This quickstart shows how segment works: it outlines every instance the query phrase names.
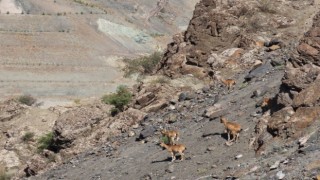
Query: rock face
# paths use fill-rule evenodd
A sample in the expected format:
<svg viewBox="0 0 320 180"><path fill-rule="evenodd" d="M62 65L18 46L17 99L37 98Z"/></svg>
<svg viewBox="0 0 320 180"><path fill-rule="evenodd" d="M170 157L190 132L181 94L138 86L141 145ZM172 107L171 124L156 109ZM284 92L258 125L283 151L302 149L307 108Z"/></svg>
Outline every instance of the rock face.
<svg viewBox="0 0 320 180"><path fill-rule="evenodd" d="M225 66L233 69L239 66L241 56L245 53L244 50L252 46L258 46L259 42L263 48L263 43L253 36L251 37L247 31L249 29L244 25L250 23L248 22L252 17L252 13L255 13L256 4L250 1L244 2L233 1L233 3L229 2L201 0L196 6L193 17L189 24L188 28L185 32L175 35L172 43L168 45L167 50L158 68L158 70L171 77L178 77L184 74L192 74L197 77L202 78L207 77L211 71L217 68ZM241 17L245 17L249 20L244 20L245 18L239 18ZM224 51L228 49L231 51ZM266 22L268 25L270 22Z"/></svg>
<svg viewBox="0 0 320 180"><path fill-rule="evenodd" d="M91 105L72 109L62 114L56 122L53 128L54 135L54 140L58 150L67 148L72 146L73 141L79 137L83 137L91 134L92 128L97 125L103 120L108 117L108 113L111 107L101 104L95 104Z"/></svg>
<svg viewBox="0 0 320 180"><path fill-rule="evenodd" d="M269 131L274 135L291 136L308 127L320 117L320 95L319 91L320 87L320 49L319 45L320 25L320 12L313 18L313 24L311 28L300 41L300 43L297 47L298 56L294 57L287 63L286 72L283 79L280 91L276 98L279 105L283 106L284 108L273 114L268 124ZM288 113L287 109L291 109L289 115Z"/></svg>
<svg viewBox="0 0 320 180"><path fill-rule="evenodd" d="M26 107L22 105L15 101L16 100L11 99L11 100L6 101L0 104L0 122L7 121L8 121L17 116L25 109L26 109Z"/></svg>

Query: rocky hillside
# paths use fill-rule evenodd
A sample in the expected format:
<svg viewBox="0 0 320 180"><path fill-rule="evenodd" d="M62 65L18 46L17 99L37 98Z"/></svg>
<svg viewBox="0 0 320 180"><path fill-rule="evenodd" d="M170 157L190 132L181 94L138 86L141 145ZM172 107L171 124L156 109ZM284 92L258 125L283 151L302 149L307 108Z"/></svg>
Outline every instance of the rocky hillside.
<svg viewBox="0 0 320 180"><path fill-rule="evenodd" d="M32 158L26 158L22 165L11 167L6 166L7 170L17 168L16 178L37 179L253 179L320 179L320 169L318 157L320 153L319 138L320 116L318 87L319 73L319 34L320 22L319 1L271 1L267 0L255 1L229 1L225 2L202 0L196 6L194 15L186 31L175 36L169 46L156 72L173 78L168 80L143 81L133 86L134 100L127 106L125 111L112 118L108 112L111 106L95 101L71 107L60 107L49 109L57 116L51 127L53 134L53 146L39 154L32 154ZM159 146L160 132L162 128L179 130L181 143L187 147L185 160L171 163L170 154ZM220 121L221 115L242 126L239 142L228 143L224 125ZM16 105L14 109L4 106L4 121L8 122L26 111L27 107ZM3 140L8 144L21 137L10 132ZM12 142L7 154L24 152ZM223 83L225 79L235 80L236 84L229 89Z"/></svg>

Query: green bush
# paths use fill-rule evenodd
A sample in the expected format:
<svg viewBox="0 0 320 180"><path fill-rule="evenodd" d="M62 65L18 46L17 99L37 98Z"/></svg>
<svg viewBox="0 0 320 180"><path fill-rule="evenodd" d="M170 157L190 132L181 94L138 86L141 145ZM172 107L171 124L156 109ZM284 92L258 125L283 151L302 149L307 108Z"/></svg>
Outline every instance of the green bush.
<svg viewBox="0 0 320 180"><path fill-rule="evenodd" d="M124 110L124 106L128 104L131 100L132 99L132 95L129 90L128 90L126 86L120 85L122 86L118 86L116 93L111 93L113 94L106 95L102 97L102 101L107 104L110 104L115 106L112 110L111 108L111 113L113 116L117 114L119 112Z"/></svg>
<svg viewBox="0 0 320 180"><path fill-rule="evenodd" d="M166 136L162 136L160 140L162 142L166 144L169 144L170 142L169 138Z"/></svg>
<svg viewBox="0 0 320 180"><path fill-rule="evenodd" d="M130 77L129 76L135 73L145 74L149 74L152 73L157 64L159 63L162 57L162 53L160 52L155 52L148 56L144 56L134 59L125 59L123 60L126 65L125 66L123 69L125 78L126 77Z"/></svg>
<svg viewBox="0 0 320 180"><path fill-rule="evenodd" d="M18 101L23 104L30 106L34 104L36 101L36 99L30 95L23 95L19 97L18 96Z"/></svg>
<svg viewBox="0 0 320 180"><path fill-rule="evenodd" d="M41 137L40 138L38 141L38 151L41 152L45 149L49 149L52 145L53 147L54 142L53 138L54 136L52 132L50 132L46 134Z"/></svg>
<svg viewBox="0 0 320 180"><path fill-rule="evenodd" d="M32 132L27 132L22 136L21 140L22 138L22 141L27 142L32 140L34 136L34 133Z"/></svg>

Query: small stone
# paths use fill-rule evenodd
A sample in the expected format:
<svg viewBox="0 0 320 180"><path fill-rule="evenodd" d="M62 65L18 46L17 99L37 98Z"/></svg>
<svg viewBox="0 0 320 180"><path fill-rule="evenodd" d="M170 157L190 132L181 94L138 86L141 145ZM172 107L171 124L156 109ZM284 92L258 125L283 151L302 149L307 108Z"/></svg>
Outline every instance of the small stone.
<svg viewBox="0 0 320 180"><path fill-rule="evenodd" d="M270 168L270 170L277 169L279 167L280 163L280 161L276 161Z"/></svg>
<svg viewBox="0 0 320 180"><path fill-rule="evenodd" d="M241 154L238 155L234 158L239 159L243 157L243 155Z"/></svg>
<svg viewBox="0 0 320 180"><path fill-rule="evenodd" d="M166 171L170 173L173 173L174 171L174 165L172 164L170 165L169 166Z"/></svg>
<svg viewBox="0 0 320 180"><path fill-rule="evenodd" d="M285 174L281 171L279 171L276 175L279 180L280 178L280 180L284 178L285 176Z"/></svg>
<svg viewBox="0 0 320 180"><path fill-rule="evenodd" d="M281 48L279 45L274 45L270 46L267 50L268 52L273 51L274 51Z"/></svg>
<svg viewBox="0 0 320 180"><path fill-rule="evenodd" d="M252 117L256 117L260 115L261 115L261 114L254 112L249 115Z"/></svg>
<svg viewBox="0 0 320 180"><path fill-rule="evenodd" d="M136 124L132 125L132 128L137 129L139 126L139 124Z"/></svg>
<svg viewBox="0 0 320 180"><path fill-rule="evenodd" d="M251 168L250 171L251 172L253 172L259 169L261 167L257 166L255 166Z"/></svg>
<svg viewBox="0 0 320 180"><path fill-rule="evenodd" d="M210 146L206 149L209 151L214 151L215 149L215 147L214 146Z"/></svg>
<svg viewBox="0 0 320 180"><path fill-rule="evenodd" d="M215 164L210 167L212 168L217 168L217 164L216 166Z"/></svg>
<svg viewBox="0 0 320 180"><path fill-rule="evenodd" d="M135 135L135 132L133 131L129 131L128 134L129 137L131 137Z"/></svg>
<svg viewBox="0 0 320 180"><path fill-rule="evenodd" d="M177 108L173 105L171 105L170 104L169 109L174 110Z"/></svg>
<svg viewBox="0 0 320 180"><path fill-rule="evenodd" d="M281 163L286 164L290 161L287 159L285 160Z"/></svg>

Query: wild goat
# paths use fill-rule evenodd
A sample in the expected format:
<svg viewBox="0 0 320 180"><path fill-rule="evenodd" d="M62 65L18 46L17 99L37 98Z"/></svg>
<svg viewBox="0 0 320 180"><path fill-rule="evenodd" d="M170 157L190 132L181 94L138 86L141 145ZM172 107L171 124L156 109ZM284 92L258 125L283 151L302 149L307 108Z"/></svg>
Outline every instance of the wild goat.
<svg viewBox="0 0 320 180"><path fill-rule="evenodd" d="M228 89L229 91L236 83L236 81L232 79L228 79L224 80L226 79L221 79L221 81Z"/></svg>
<svg viewBox="0 0 320 180"><path fill-rule="evenodd" d="M179 132L176 130L162 130L160 131L163 136L167 136L169 140L169 144L172 145L175 143L175 139L177 142L179 139Z"/></svg>
<svg viewBox="0 0 320 180"><path fill-rule="evenodd" d="M162 142L161 141L160 146L167 149L170 154L171 154L172 158L171 162L174 162L172 161L176 160L175 154L176 155L178 153L179 153L181 157L181 161L185 160L184 159L184 152L187 148L186 149L185 145L181 144L172 145L168 145Z"/></svg>
<svg viewBox="0 0 320 180"><path fill-rule="evenodd" d="M223 123L226 129L228 136L228 142L231 142L233 141L237 142L237 141L239 138L239 134L242 130L240 125L237 123L233 122L229 122L226 118L222 117L220 119L221 124L222 123ZM233 138L232 137L231 141L230 140L230 134L232 134Z"/></svg>
<svg viewBox="0 0 320 180"><path fill-rule="evenodd" d="M269 106L270 100L270 98L263 98L263 100L261 104L262 109L263 108Z"/></svg>
<svg viewBox="0 0 320 180"><path fill-rule="evenodd" d="M226 79L222 78L219 74L219 72L216 72L215 76L214 74L215 79L219 81L225 85L228 89L228 90L232 89L232 88L236 83L236 81L232 79Z"/></svg>

